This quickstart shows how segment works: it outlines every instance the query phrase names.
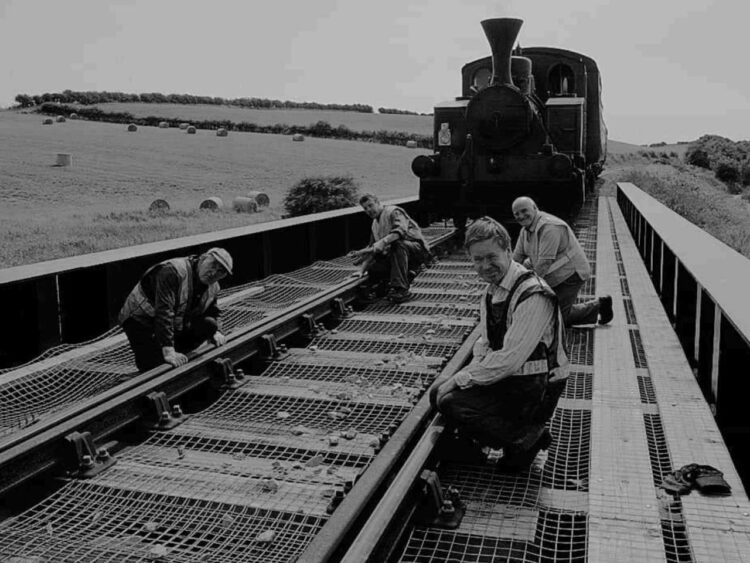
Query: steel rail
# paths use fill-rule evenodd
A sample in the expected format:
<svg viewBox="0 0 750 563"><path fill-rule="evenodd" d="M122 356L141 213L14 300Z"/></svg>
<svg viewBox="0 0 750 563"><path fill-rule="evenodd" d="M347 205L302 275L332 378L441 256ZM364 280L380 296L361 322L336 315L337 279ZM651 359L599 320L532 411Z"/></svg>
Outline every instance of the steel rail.
<svg viewBox="0 0 750 563"><path fill-rule="evenodd" d="M357 277L346 280L327 290L303 300L293 309L232 332L224 346L190 354L190 360L186 365L175 368L160 366L52 416L47 420L22 431L0 445L0 495L39 474L51 470L65 461L69 455L65 449L64 437L75 431L90 431L95 442L106 438L122 428L150 415L145 397L151 392L162 391L170 402L204 384L216 374L215 360L228 358L234 365L253 356L260 350L260 337L271 333L279 340L296 333L300 328L300 317L311 313L316 321L332 313L332 301L340 297L348 305L355 297L355 290L366 278ZM433 248L450 240L454 233L447 233L429 242Z"/></svg>
<svg viewBox="0 0 750 563"><path fill-rule="evenodd" d="M413 482L440 435L433 427L424 435L424 428L435 411L430 403L430 390L440 381L444 381L462 368L470 359L475 341L480 336L480 327L475 327L443 369L433 385L429 388L397 429L354 487L347 495L328 521L300 557L297 563L324 563L332 560L357 521L361 519L366 509L372 502L378 490L386 484L387 477L400 467L402 468L394 481L388 484L388 489L372 514L377 516L377 526L370 526L369 530L380 538L397 505ZM357 553L371 552L377 542L368 542L356 545ZM358 559L348 559L352 561L365 562L366 557ZM408 449L419 439L417 448Z"/></svg>

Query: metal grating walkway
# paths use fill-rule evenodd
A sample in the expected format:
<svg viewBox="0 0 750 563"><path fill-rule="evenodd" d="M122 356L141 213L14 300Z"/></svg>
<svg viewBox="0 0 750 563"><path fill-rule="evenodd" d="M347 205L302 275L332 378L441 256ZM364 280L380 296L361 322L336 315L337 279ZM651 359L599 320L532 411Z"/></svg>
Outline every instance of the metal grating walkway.
<svg viewBox="0 0 750 563"><path fill-rule="evenodd" d="M541 561L642 562L750 561L750 504L723 441L656 294L614 199L601 197L574 229L590 259L596 259L596 293L613 295L615 318L607 327L573 328L566 336L571 364L569 382L549 426L555 441L547 452L540 452L531 468L517 476L496 471L491 460L483 465L443 461L437 470L443 487L456 487L467 504L467 513L457 531L418 526L411 530L399 558L405 563L437 561L466 562L537 562ZM711 464L723 471L734 492L730 497L708 497L695 493L675 499L657 487L665 474L690 462ZM593 282L586 289L594 294Z"/></svg>

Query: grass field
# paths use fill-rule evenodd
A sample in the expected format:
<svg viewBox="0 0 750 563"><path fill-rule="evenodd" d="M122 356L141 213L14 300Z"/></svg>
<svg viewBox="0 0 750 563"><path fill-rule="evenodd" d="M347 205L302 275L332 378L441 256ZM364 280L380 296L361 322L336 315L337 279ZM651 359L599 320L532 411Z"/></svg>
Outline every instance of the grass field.
<svg viewBox="0 0 750 563"><path fill-rule="evenodd" d="M344 125L355 131L371 131L384 130L432 135L433 121L432 116L422 116L391 114L372 114L353 112L297 109L248 109L232 106L131 103L106 103L88 107L97 107L103 111L112 112L130 112L135 118L153 116L169 119L179 119L187 122L202 120L227 120L235 122L249 122L265 126L279 124L308 126L322 120L334 127Z"/></svg>
<svg viewBox="0 0 750 563"><path fill-rule="evenodd" d="M304 176L352 174L363 192L370 191L385 199L418 194L418 182L409 169L413 157L430 151L381 144L308 138L303 142L294 142L288 136L231 132L225 139L200 129L194 136L179 130L142 127L130 134L123 125L73 120L43 126L41 115L4 111L0 113L0 198L0 234L4 241L0 251L0 264L5 267L277 219L283 212L281 201L287 189ZM232 199L251 190L265 191L271 199L271 208L255 215L239 214L231 210ZM167 199L174 211L165 217L154 217L145 210L157 198ZM213 195L223 199L226 210L216 213L197 210L200 202ZM71 153L73 165L69 168L54 166L57 153Z"/></svg>

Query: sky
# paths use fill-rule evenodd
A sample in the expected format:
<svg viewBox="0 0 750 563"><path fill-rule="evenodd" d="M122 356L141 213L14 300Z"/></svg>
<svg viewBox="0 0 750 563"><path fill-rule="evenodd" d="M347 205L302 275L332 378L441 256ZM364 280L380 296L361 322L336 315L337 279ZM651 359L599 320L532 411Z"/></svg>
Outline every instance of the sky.
<svg viewBox="0 0 750 563"><path fill-rule="evenodd" d="M460 95L462 64L491 54L479 21L493 17L516 17L525 21L519 35L520 45L558 47L582 53L596 60L602 76L604 113L610 139L638 144L694 140L707 132L737 140L750 138L750 74L743 59L750 50L749 4L735 0L514 0L499 2L468 0L240 0L117 0L0 0L0 107L11 107L16 95L75 90L181 93L229 98L248 97L349 104L358 103L430 113L434 105Z"/></svg>

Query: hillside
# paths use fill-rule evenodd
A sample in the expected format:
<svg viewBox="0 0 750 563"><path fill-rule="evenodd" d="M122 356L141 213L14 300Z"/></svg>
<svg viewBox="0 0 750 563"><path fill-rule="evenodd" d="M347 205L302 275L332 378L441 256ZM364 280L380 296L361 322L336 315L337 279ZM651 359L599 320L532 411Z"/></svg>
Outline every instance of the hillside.
<svg viewBox="0 0 750 563"><path fill-rule="evenodd" d="M413 158L428 151L380 144L308 138L303 142L293 142L289 136L232 132L228 137L217 137L213 131L199 131L193 136L175 128L142 127L130 134L123 125L73 120L42 126L42 115L0 111L0 151L3 155L0 195L4 204L0 210L1 264L9 266L276 219L283 213L281 201L285 191L304 176L352 174L363 192L371 191L386 199L418 194L418 182L409 169ZM232 198L256 189L269 193L272 208L254 216L231 212ZM166 198L175 212L167 218L150 216L145 210L156 198ZM196 212L201 201L214 195L222 198L229 209L220 213ZM57 153L71 153L73 164L69 169L54 166Z"/></svg>
<svg viewBox="0 0 750 563"><path fill-rule="evenodd" d="M327 110L281 109L254 109L231 106L133 103L119 103L115 102L85 107L95 107L108 112L127 112L138 118L154 116L166 119L180 119L188 122L202 120L227 120L235 122L249 122L261 125L272 125L279 124L308 126L318 121L327 121L333 127L344 125L355 131L367 131L388 130L428 135L432 135L432 116L363 113Z"/></svg>

